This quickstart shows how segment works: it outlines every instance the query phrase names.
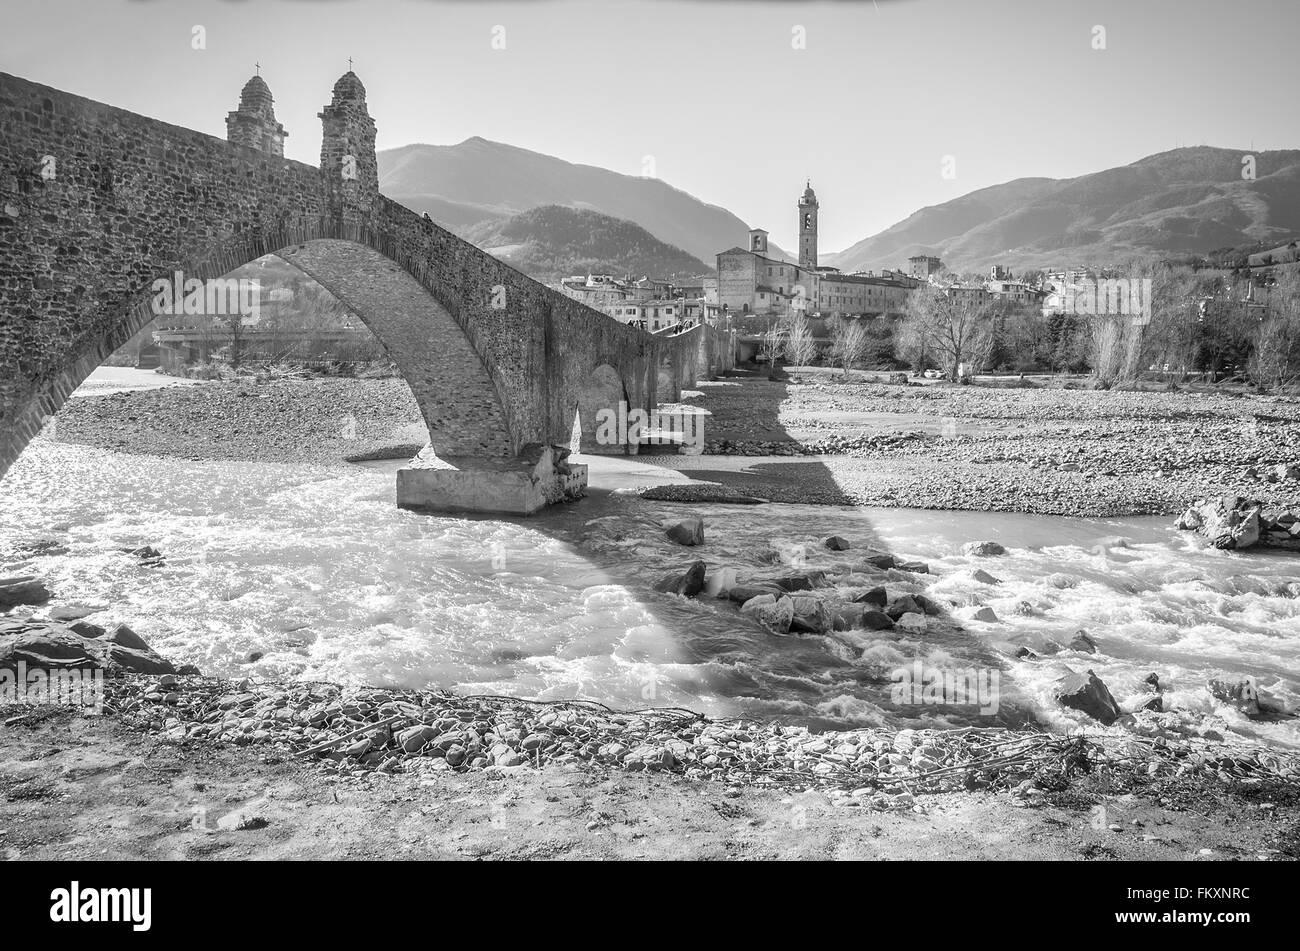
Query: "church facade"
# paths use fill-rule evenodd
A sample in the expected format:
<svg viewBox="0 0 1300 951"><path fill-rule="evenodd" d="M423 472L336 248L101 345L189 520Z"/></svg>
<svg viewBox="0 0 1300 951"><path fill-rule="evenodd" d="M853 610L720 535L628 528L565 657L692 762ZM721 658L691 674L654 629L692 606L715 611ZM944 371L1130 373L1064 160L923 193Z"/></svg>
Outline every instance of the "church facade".
<svg viewBox="0 0 1300 951"><path fill-rule="evenodd" d="M751 314L783 317L801 311L812 317L873 316L902 313L911 292L920 281L898 272L844 274L834 267L819 266L817 239L819 204L809 182L798 203L799 260L796 264L769 256L767 231L751 229L747 248L735 247L717 254L718 302L726 314L738 315Z"/></svg>

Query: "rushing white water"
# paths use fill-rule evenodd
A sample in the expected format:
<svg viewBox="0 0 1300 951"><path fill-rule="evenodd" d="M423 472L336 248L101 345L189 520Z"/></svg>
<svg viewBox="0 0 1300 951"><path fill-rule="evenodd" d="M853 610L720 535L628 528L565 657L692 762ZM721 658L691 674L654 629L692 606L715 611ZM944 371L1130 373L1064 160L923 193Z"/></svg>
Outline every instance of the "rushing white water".
<svg viewBox="0 0 1300 951"><path fill-rule="evenodd" d="M392 467L338 469L156 459L38 440L0 483L0 574L31 572L46 578L59 600L104 607L96 623L127 622L168 657L215 674L277 675L555 698L579 696L626 707L680 704L711 713L771 716L818 726L978 723L967 710L900 707L891 700L886 671L919 658L934 666L997 668L1002 679L1001 723L1035 719L1064 728L1082 721L1050 700L1052 684L1066 669L1097 671L1122 703L1142 692L1141 679L1156 671L1171 706L1213 716L1216 729L1300 747L1300 720L1255 723L1211 700L1206 679L1252 676L1278 699L1295 708L1300 657L1300 587L1293 557L1211 551L1157 519L1089 520L1029 516L796 506L691 506L706 518L708 545L684 550L665 541L654 520L687 514L686 507L599 497L523 521L421 516L394 507ZM726 602L654 594L652 581L696 557L738 568L741 579L773 572L768 551L808 542L809 561L846 592L880 580L907 591L913 576L874 577L856 570L866 545L930 562L927 594L954 606L954 620L920 632L845 632L820 638L769 635ZM995 538L1010 550L1006 557L974 558L960 555L963 542ZM164 552L165 565L150 568L122 550L149 544ZM1095 656L1061 649L1081 627L1100 644ZM832 532L851 539L854 549L831 553L815 543ZM67 553L35 553L24 546L46 538L59 541ZM968 619L979 604L994 608L996 623ZM1019 645L1045 655L1033 661L1010 658ZM979 567L1000 579L984 585L971 577Z"/></svg>

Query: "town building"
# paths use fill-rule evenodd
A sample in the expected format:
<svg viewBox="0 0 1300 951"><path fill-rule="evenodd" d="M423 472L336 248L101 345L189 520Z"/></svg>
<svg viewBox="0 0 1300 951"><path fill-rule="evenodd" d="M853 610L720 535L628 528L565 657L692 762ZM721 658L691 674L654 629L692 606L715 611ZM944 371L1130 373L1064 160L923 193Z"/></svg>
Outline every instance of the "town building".
<svg viewBox="0 0 1300 951"><path fill-rule="evenodd" d="M768 232L760 228L750 230L747 248L735 247L717 254L717 301L724 313L738 315L750 314L783 317L795 312L824 316L873 316L903 312L910 292L920 283L915 278L892 271L880 276L866 273L845 274L833 267L817 265L818 200L809 182L798 203L799 264L774 258L769 253Z"/></svg>
<svg viewBox="0 0 1300 951"><path fill-rule="evenodd" d="M1043 296L1034 288L1021 282L1006 280L994 280L986 283L985 287L994 299L1016 306L1028 306L1037 304Z"/></svg>
<svg viewBox="0 0 1300 951"><path fill-rule="evenodd" d="M949 298L960 304L964 304L973 308L979 308L991 303L992 295L984 286L951 285L941 289L942 293Z"/></svg>
<svg viewBox="0 0 1300 951"><path fill-rule="evenodd" d="M916 255L908 258L909 273L912 278L922 281L928 281L931 277L936 276L942 271L942 263L939 257L924 255Z"/></svg>

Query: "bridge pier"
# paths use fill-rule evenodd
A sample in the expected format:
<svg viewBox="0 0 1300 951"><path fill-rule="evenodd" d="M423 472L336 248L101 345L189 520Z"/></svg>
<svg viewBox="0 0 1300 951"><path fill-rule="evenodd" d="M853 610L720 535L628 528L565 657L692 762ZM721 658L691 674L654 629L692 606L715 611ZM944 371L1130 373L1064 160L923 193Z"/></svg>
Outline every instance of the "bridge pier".
<svg viewBox="0 0 1300 951"><path fill-rule="evenodd" d="M518 457L437 457L429 445L397 474L397 504L401 508L423 512L529 515L549 505L578 499L585 495L588 466L567 462L568 448L533 443L526 446Z"/></svg>

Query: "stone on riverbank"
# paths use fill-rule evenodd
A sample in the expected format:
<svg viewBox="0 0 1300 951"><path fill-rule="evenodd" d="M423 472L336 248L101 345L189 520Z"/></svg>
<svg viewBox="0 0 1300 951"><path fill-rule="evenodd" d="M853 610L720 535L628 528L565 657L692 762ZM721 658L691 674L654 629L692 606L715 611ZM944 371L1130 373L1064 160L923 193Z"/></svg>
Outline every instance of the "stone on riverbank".
<svg viewBox="0 0 1300 951"><path fill-rule="evenodd" d="M1242 550L1256 545L1300 552L1300 505L1282 506L1265 506L1259 502L1231 495L1209 500L1196 499L1174 524L1180 530L1193 531L1201 535L1217 548L1228 550Z"/></svg>
<svg viewBox="0 0 1300 951"><path fill-rule="evenodd" d="M1108 688L1091 669L1084 674L1072 672L1061 678L1056 684L1056 699L1063 705L1082 712L1106 725L1114 723L1123 714Z"/></svg>
<svg viewBox="0 0 1300 951"><path fill-rule="evenodd" d="M53 622L24 621L5 625L0 631L0 669L15 669L21 661L30 668L63 669L100 667L110 674L121 672L167 674L177 672L172 663L158 654L125 625L121 625L108 637L87 637L69 627Z"/></svg>

